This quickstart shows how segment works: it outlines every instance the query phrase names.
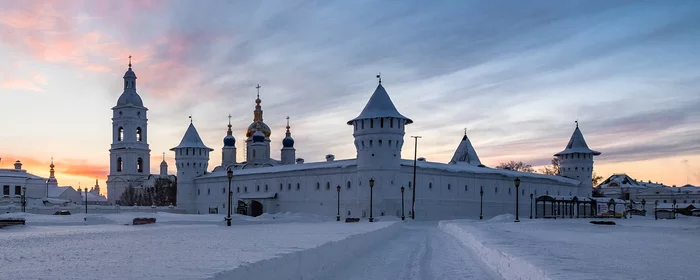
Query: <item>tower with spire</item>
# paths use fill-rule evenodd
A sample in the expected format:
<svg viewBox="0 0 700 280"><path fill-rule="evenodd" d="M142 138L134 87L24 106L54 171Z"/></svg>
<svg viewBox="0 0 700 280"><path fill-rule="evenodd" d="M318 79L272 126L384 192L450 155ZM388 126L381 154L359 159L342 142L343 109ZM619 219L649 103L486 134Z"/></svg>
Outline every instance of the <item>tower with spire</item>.
<svg viewBox="0 0 700 280"><path fill-rule="evenodd" d="M263 122L263 111L261 108L260 90L261 86L259 84L256 86L257 92L257 97L255 101L256 104L254 112L254 118L252 123L251 123L246 131L246 162L256 162L260 163L269 161L270 149L270 140L271 130L268 125ZM253 136L257 131L260 131L264 137L264 140L257 142L254 141ZM253 149L254 143L257 149Z"/></svg>
<svg viewBox="0 0 700 280"><path fill-rule="evenodd" d="M123 77L123 92L117 102L116 106L112 108L113 113L112 122L113 131L110 152L110 171L107 182L108 198L112 204L116 201L131 182L141 180L150 174L150 151L148 143L147 113L148 109L143 104L142 100L136 90L136 83L137 77L132 69L131 58L130 56L128 68Z"/></svg>
<svg viewBox="0 0 700 280"><path fill-rule="evenodd" d="M592 194L592 189L593 157L601 154L600 152L590 149L585 140L579 127L578 121L576 121L576 127L565 149L562 151L554 155L559 159L560 165L560 175L569 178L581 181L578 196L590 197Z"/></svg>
<svg viewBox="0 0 700 280"><path fill-rule="evenodd" d="M478 166L482 165L478 156L474 148L467 135L467 131L465 127L464 135L449 164L467 164L471 165Z"/></svg>
<svg viewBox="0 0 700 280"><path fill-rule="evenodd" d="M169 150L175 152L175 159L177 170L178 185L177 190L177 202L178 206L187 209L194 209L196 205L196 200L197 190L193 179L207 172L210 155L208 154L213 150L205 145L192 122L191 121L179 145Z"/></svg>
<svg viewBox="0 0 700 280"><path fill-rule="evenodd" d="M281 150L281 163L284 165L291 164L295 164L295 155L294 140L291 136L289 120L289 116L286 117L287 121L285 138L282 141L283 147Z"/></svg>
<svg viewBox="0 0 700 280"><path fill-rule="evenodd" d="M227 134L223 140L224 145L222 149L222 161L221 166L228 166L236 164L236 155L237 153L235 145L236 141L232 133L231 116L230 113L228 116L229 120Z"/></svg>

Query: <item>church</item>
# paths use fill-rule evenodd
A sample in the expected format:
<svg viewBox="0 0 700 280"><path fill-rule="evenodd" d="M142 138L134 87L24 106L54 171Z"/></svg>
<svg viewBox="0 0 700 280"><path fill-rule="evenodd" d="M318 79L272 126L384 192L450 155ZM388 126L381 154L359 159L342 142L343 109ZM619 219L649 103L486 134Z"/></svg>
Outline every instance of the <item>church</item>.
<svg viewBox="0 0 700 280"><path fill-rule="evenodd" d="M354 118L347 121L348 133L352 132L357 156L353 159L337 159L331 154L323 162L305 162L295 157L294 139L288 122L277 160L271 151L273 132L263 119L262 101L258 93L252 123L248 126L241 144L245 146L246 159L243 163L236 160L237 144L230 123L221 150L223 161L214 168L209 167L210 153L216 151L204 143L191 121L179 144L171 149L175 154L176 178L167 174L167 163L161 162L160 174L149 174L150 149L148 145L147 110L136 90L136 76L130 63L124 78L124 90L113 109L113 132L110 153L110 172L107 183L109 202L116 203L121 193L129 186L145 186L152 178L167 177L177 180L177 208L192 214L227 213L229 197L228 190L230 183L232 201L231 210L235 213L257 216L263 213L298 212L346 218L379 218L383 216L408 217L414 215L418 219L477 217L481 215L486 217L515 212L517 195L519 213L528 213L532 206L532 197L546 196L590 197L592 190L593 157L601 154L587 146L578 124L564 150L554 155L560 159L560 176L521 172L487 167L481 163L475 149L466 134L459 139L453 158L447 163L400 159L405 140L405 126L413 123L412 119L400 113L394 105L380 78L364 109ZM514 186L517 178L519 187Z"/></svg>

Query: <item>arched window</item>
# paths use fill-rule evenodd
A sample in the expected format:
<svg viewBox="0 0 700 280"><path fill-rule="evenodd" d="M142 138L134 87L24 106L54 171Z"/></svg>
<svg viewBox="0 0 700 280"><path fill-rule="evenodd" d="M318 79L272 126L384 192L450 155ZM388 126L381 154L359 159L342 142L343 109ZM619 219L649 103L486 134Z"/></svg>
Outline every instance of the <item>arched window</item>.
<svg viewBox="0 0 700 280"><path fill-rule="evenodd" d="M464 188L465 191L468 191L468 185L465 185Z"/></svg>
<svg viewBox="0 0 700 280"><path fill-rule="evenodd" d="M412 187L412 182L409 181L408 184L408 188L411 189Z"/></svg>
<svg viewBox="0 0 700 280"><path fill-rule="evenodd" d="M137 127L136 132L136 139L138 142L142 141L142 131L140 127Z"/></svg>
<svg viewBox="0 0 700 280"><path fill-rule="evenodd" d="M372 148L373 144L373 140L369 140L369 147Z"/></svg>
<svg viewBox="0 0 700 280"><path fill-rule="evenodd" d="M349 181L347 181L347 189L350 189L351 187L351 182Z"/></svg>
<svg viewBox="0 0 700 280"><path fill-rule="evenodd" d="M320 184L321 183L317 182L316 189L319 190L320 188Z"/></svg>
<svg viewBox="0 0 700 280"><path fill-rule="evenodd" d="M288 183L288 190L291 190L291 183Z"/></svg>
<svg viewBox="0 0 700 280"><path fill-rule="evenodd" d="M432 182L430 182L429 185L429 189L432 189Z"/></svg>
<svg viewBox="0 0 700 280"><path fill-rule="evenodd" d="M381 118L380 121L380 127L383 128L384 122L384 118Z"/></svg>
<svg viewBox="0 0 700 280"><path fill-rule="evenodd" d="M123 127L119 127L118 130L118 139L116 140L120 141L123 141L124 139L124 131Z"/></svg>
<svg viewBox="0 0 700 280"><path fill-rule="evenodd" d="M388 143L388 145L391 149L392 144L392 140L389 140Z"/></svg>
<svg viewBox="0 0 700 280"><path fill-rule="evenodd" d="M142 158L138 158L137 161L137 171L139 172L143 172L143 160Z"/></svg>
<svg viewBox="0 0 700 280"><path fill-rule="evenodd" d="M451 190L451 184L448 184L447 189L450 190Z"/></svg>
<svg viewBox="0 0 700 280"><path fill-rule="evenodd" d="M380 140L382 139L378 140L378 143L379 147L382 147L382 140Z"/></svg>
<svg viewBox="0 0 700 280"><path fill-rule="evenodd" d="M119 157L118 156L116 165L117 167L117 172L121 172L123 167L123 164L122 159L123 158Z"/></svg>
<svg viewBox="0 0 700 280"><path fill-rule="evenodd" d="M296 189L299 190L300 190L300 183L297 183Z"/></svg>
<svg viewBox="0 0 700 280"><path fill-rule="evenodd" d="M236 192L239 193L240 193L240 187L236 187Z"/></svg>
<svg viewBox="0 0 700 280"><path fill-rule="evenodd" d="M326 189L329 190L330 188L330 182L327 182Z"/></svg>
<svg viewBox="0 0 700 280"><path fill-rule="evenodd" d="M256 192L259 192L260 191L260 187L258 184L256 187Z"/></svg>

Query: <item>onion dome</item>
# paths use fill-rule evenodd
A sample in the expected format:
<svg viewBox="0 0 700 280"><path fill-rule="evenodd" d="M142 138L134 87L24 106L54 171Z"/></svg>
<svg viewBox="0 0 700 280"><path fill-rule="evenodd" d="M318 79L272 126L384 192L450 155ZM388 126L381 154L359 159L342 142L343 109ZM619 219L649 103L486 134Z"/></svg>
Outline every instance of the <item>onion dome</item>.
<svg viewBox="0 0 700 280"><path fill-rule="evenodd" d="M293 147L294 143L294 139L291 136L289 121L289 116L287 116L286 137L282 140L283 147L288 148L289 148Z"/></svg>
<svg viewBox="0 0 700 280"><path fill-rule="evenodd" d="M261 100L259 94L260 85L257 85L256 88L258 91L257 99L255 101L256 104L254 112L254 119L252 123L251 123L246 131L246 138L251 138L256 131L261 131L267 139L271 134L271 130L269 126L263 122L263 111L260 104Z"/></svg>
<svg viewBox="0 0 700 280"><path fill-rule="evenodd" d="M135 87L137 77L132 69L132 65L130 60L128 69L124 75L124 90L117 102L117 106L125 106L130 105L134 106L143 107L143 103L141 98L136 91L136 85Z"/></svg>
<svg viewBox="0 0 700 280"><path fill-rule="evenodd" d="M256 131L253 135L252 138L254 143L261 143L265 141L265 137L264 133L260 131Z"/></svg>
<svg viewBox="0 0 700 280"><path fill-rule="evenodd" d="M226 147L234 147L235 145L235 139L233 135L232 134L232 130L231 128L232 126L230 121L231 115L229 115L229 121L227 133L223 140L225 148Z"/></svg>

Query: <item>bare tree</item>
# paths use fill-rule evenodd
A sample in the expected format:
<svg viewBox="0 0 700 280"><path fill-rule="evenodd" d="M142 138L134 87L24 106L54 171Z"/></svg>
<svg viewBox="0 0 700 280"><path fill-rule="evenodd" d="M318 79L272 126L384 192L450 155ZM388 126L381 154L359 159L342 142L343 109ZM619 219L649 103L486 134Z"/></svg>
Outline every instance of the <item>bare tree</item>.
<svg viewBox="0 0 700 280"><path fill-rule="evenodd" d="M550 175L560 175L560 165L559 158L555 157L551 160L551 165L549 166L545 166L537 171L540 173Z"/></svg>
<svg viewBox="0 0 700 280"><path fill-rule="evenodd" d="M598 176L595 171L594 173L593 171L592 176L592 184L594 187L598 185L598 184L603 178L602 176Z"/></svg>
<svg viewBox="0 0 700 280"><path fill-rule="evenodd" d="M507 162L502 162L494 168L513 170L515 171L526 172L534 173L534 170L531 165L523 163L522 161L517 162L515 161L511 161Z"/></svg>

